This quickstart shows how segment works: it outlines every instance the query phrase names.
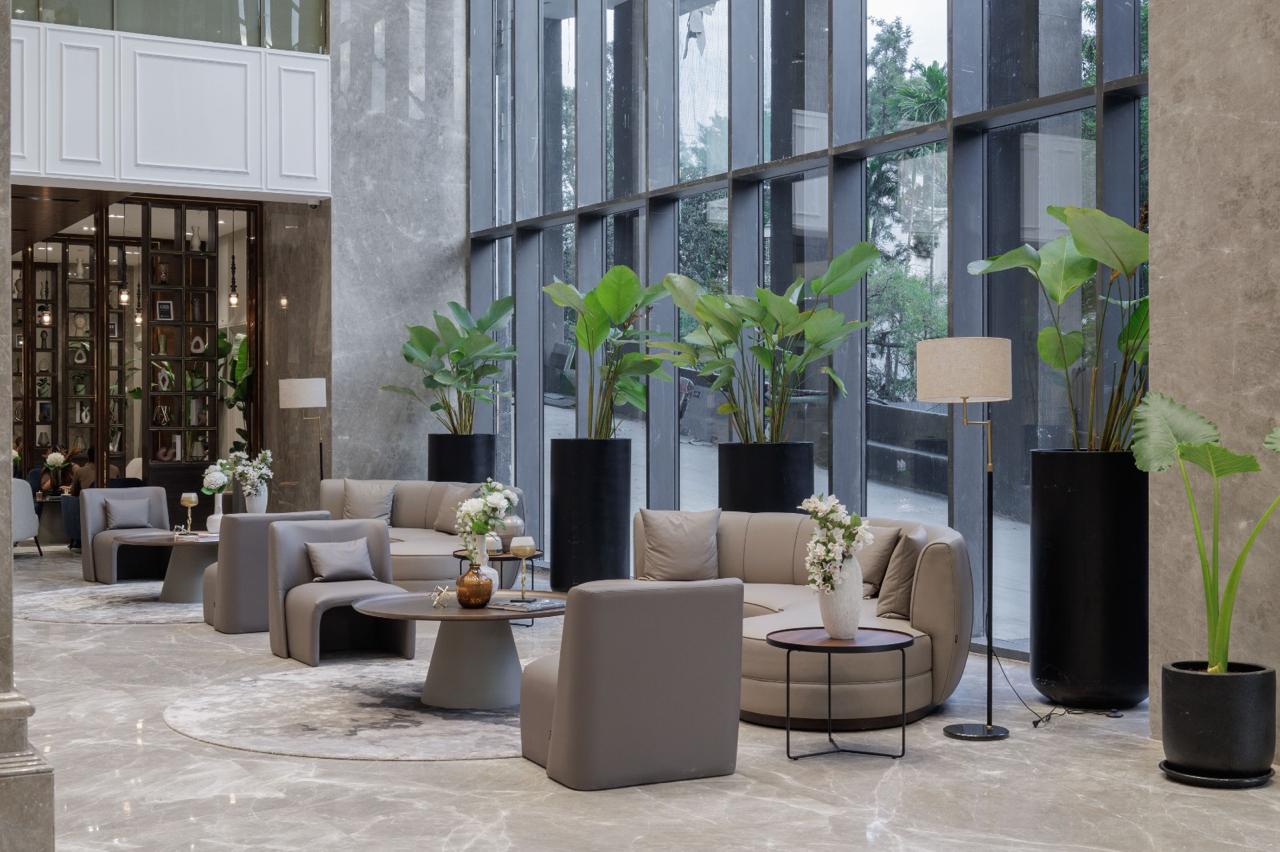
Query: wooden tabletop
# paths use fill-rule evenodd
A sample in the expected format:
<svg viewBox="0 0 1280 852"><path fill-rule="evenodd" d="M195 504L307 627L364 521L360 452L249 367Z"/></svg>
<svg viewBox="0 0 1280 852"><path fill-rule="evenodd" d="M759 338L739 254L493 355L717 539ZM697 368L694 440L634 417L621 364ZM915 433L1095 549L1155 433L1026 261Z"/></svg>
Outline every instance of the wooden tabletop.
<svg viewBox="0 0 1280 852"><path fill-rule="evenodd" d="M218 535L209 533L200 533L196 535L177 536L171 531L155 529L141 529L116 537L117 543L133 546L218 545L219 539Z"/></svg>
<svg viewBox="0 0 1280 852"><path fill-rule="evenodd" d="M771 632L765 636L768 645L790 650L835 653L869 653L905 648L914 644L914 637L904 632L879 628L860 628L855 638L846 640L832 639L822 627L784 629Z"/></svg>
<svg viewBox="0 0 1280 852"><path fill-rule="evenodd" d="M508 552L491 552L488 554L490 561L517 561L523 558L531 560L537 559L543 557L543 551L539 548L532 556L526 557L520 557ZM468 558L469 554L467 550L463 549L458 549L453 552L453 556L460 560Z"/></svg>
<svg viewBox="0 0 1280 852"><path fill-rule="evenodd" d="M361 613L377 617L402 620L445 621L505 621L564 616L567 594L539 590L535 592L529 592L528 597L541 599L552 598L559 600L559 606L531 612L498 609L491 607L467 609L461 607L454 596L450 596L445 607L435 607L432 602L432 595L428 593L413 593L382 595L356 602L352 607ZM493 599L519 599L519 591L503 590L494 593Z"/></svg>

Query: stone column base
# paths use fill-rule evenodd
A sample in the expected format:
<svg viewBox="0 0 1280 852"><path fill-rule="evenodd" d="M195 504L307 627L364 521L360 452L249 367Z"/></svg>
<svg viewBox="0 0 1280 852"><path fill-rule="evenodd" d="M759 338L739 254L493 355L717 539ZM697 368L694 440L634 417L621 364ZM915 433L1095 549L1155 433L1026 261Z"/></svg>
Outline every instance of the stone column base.
<svg viewBox="0 0 1280 852"><path fill-rule="evenodd" d="M17 692L0 693L0 779L0 852L34 852L54 849L54 790L53 769L28 745L26 721L33 711L30 703Z"/></svg>

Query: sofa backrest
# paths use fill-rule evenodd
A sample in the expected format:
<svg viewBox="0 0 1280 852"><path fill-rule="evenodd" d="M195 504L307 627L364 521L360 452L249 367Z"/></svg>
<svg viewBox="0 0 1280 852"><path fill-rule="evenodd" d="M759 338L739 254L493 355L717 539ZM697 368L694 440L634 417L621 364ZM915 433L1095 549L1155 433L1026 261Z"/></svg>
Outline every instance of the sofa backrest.
<svg viewBox="0 0 1280 852"><path fill-rule="evenodd" d="M418 480L376 480L380 485L395 486L392 504L391 526L401 528L432 529L449 487L461 483ZM345 496L345 479L326 479L321 481L320 509L327 511L334 520L344 519ZM520 489L514 489L521 499L516 513L524 517L523 495Z"/></svg>

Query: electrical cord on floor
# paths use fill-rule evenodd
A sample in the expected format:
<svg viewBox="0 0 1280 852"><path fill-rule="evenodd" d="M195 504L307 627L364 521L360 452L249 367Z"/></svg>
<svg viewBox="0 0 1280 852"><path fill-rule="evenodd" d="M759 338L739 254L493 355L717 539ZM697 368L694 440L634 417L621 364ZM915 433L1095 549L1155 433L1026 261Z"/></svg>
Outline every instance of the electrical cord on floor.
<svg viewBox="0 0 1280 852"><path fill-rule="evenodd" d="M993 651L993 656L999 667L1004 680L1019 701L1033 717L1032 726L1037 729L1042 725L1046 725L1056 717L1063 717L1069 715L1098 715L1110 718L1122 718L1124 714L1117 710L1090 710L1067 708L1055 704L1045 713L1041 713L1028 704L1014 685L1008 675L998 654Z"/></svg>

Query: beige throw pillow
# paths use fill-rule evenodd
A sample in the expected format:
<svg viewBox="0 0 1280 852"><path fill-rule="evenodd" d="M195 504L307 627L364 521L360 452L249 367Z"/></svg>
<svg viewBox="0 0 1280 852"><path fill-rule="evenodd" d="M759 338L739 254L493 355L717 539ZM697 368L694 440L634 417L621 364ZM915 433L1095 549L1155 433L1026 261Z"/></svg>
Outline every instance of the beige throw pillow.
<svg viewBox="0 0 1280 852"><path fill-rule="evenodd" d="M873 543L854 553L861 567L863 581L872 587L871 597L878 595L891 559L900 535L900 529L896 527L882 527L867 525L873 536Z"/></svg>
<svg viewBox="0 0 1280 852"><path fill-rule="evenodd" d="M390 526L392 508L396 486L396 482L368 481L344 479L344 504L343 517L347 519L367 519L380 520Z"/></svg>
<svg viewBox="0 0 1280 852"><path fill-rule="evenodd" d="M450 485L440 504L440 508L434 521L433 526L437 531L454 535L458 534L456 517L459 505L464 501L474 495L479 486L475 484Z"/></svg>
<svg viewBox="0 0 1280 852"><path fill-rule="evenodd" d="M719 509L699 512L661 511L640 509L645 540L643 579L685 581L716 579L718 572L717 532L721 513Z"/></svg>
<svg viewBox="0 0 1280 852"><path fill-rule="evenodd" d="M918 527L902 530L896 547L890 560L878 597L877 616L909 620L910 614L912 589L919 558L927 543L927 535L923 527Z"/></svg>

